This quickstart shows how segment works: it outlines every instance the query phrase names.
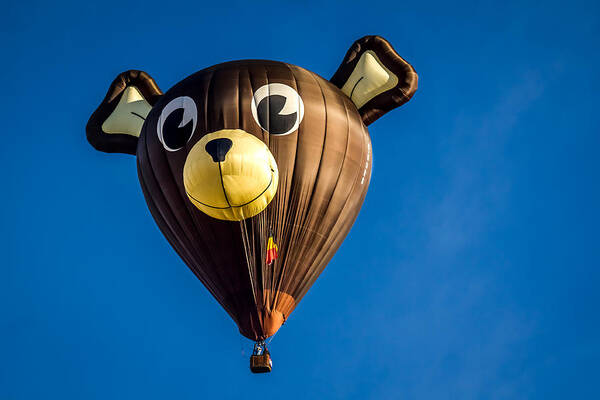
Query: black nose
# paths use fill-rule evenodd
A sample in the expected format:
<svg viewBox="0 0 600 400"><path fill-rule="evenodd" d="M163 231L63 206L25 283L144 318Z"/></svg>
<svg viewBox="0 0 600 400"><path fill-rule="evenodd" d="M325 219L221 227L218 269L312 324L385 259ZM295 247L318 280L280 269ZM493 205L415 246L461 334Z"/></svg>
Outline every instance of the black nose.
<svg viewBox="0 0 600 400"><path fill-rule="evenodd" d="M210 141L205 145L205 149L212 158L214 162L221 162L225 160L225 156L231 148L233 143L230 139L226 138L217 138L219 139L214 139Z"/></svg>

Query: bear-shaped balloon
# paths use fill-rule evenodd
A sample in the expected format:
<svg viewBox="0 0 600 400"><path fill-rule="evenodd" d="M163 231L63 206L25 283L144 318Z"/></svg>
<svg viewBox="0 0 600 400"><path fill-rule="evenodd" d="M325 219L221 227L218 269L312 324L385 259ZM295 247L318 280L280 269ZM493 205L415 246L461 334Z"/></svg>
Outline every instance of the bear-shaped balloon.
<svg viewBox="0 0 600 400"><path fill-rule="evenodd" d="M255 60L227 62L194 73L163 94L150 76L142 71L128 71L119 75L110 87L104 100L91 117L87 126L87 139L97 150L137 155L139 179L150 211L164 235L184 261L235 321L243 335L254 340L264 340L276 332L323 270L349 231L363 202L370 180L372 156L368 125L387 112L409 101L417 87L417 73L381 36L367 36L354 43L330 81L302 68L282 62Z"/></svg>

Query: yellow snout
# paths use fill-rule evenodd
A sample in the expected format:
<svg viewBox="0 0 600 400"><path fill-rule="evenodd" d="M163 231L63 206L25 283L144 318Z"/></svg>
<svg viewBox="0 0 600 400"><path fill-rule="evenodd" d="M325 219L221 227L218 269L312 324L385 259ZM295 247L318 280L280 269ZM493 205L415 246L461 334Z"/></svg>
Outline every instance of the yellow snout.
<svg viewBox="0 0 600 400"><path fill-rule="evenodd" d="M276 193L278 182L278 172L277 165L267 146L256 137L242 130L236 129L232 130L226 129L208 134L195 144L187 156L183 171L184 186L190 201L200 210L213 218L232 221L240 221L258 214L266 208Z"/></svg>

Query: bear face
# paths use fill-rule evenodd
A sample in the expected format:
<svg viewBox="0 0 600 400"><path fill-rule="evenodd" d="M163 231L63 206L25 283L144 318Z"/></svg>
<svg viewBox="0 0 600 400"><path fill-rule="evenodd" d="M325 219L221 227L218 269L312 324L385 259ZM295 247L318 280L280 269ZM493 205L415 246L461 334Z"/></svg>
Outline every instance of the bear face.
<svg viewBox="0 0 600 400"><path fill-rule="evenodd" d="M351 228L366 194L371 174L372 150L367 126L385 113L409 100L416 90L417 76L412 67L397 54L388 42L378 36L368 36L354 43L330 82L302 68L281 62L258 60L234 61L213 66L189 76L163 94L150 76L140 71L128 71L118 76L101 105L91 117L87 127L87 139L99 151L136 154L139 179L149 208L160 229L179 255L236 322L242 334L253 340L263 340L276 332L323 270Z"/></svg>
<svg viewBox="0 0 600 400"><path fill-rule="evenodd" d="M355 136L352 141L360 144L361 152L369 148L367 133L355 105L334 85L310 71L284 63L271 61L236 61L222 64L197 72L176 85L161 97L147 117L142 130L140 144L148 148L151 163L166 161L179 187L199 210L214 218L237 221L252 217L265 209L276 194L280 171L287 182L291 179L294 168L307 169L296 171L296 178L306 179L318 166L323 145L331 148L326 154L344 154L347 134ZM325 145L325 133L330 137ZM299 163L296 156L302 158Z"/></svg>

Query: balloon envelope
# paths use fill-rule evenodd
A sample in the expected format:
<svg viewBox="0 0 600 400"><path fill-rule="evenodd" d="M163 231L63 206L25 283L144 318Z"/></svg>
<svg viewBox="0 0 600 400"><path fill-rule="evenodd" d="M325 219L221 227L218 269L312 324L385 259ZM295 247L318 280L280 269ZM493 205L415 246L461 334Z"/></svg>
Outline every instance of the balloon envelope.
<svg viewBox="0 0 600 400"><path fill-rule="evenodd" d="M234 320L244 336L254 340L267 338L276 332L323 270L352 226L367 191L371 172L371 147L368 133L355 104L330 82L307 70L284 63L265 61L239 61L217 65L192 75L165 93L147 117L137 150L139 177L149 207L160 228L180 256ZM195 135L185 145L184 151L167 151L156 132L162 109L171 101L183 96L191 97L197 106L198 114L195 131L209 133L227 130L241 130L253 135L267 146L275 161L278 171L278 186L275 194L264 211L250 218L234 221L215 219L202 212L190 201L182 173L189 153L203 135ZM253 114L253 88L259 88L274 82L289 86L297 92L303 104L302 123L290 134L276 135L265 132ZM277 259L267 264L267 246L271 236L277 247Z"/></svg>
<svg viewBox="0 0 600 400"><path fill-rule="evenodd" d="M366 36L353 44L330 81L302 68L281 62L257 60L236 61L217 65L191 75L163 94L150 76L144 72L132 70L122 73L113 81L104 100L90 118L86 128L88 141L99 151L136 154L139 178L148 206L158 225L176 251L238 325L241 333L251 339L259 341L275 334L323 270L349 231L358 214L370 181L372 159L370 138L366 126L411 99L417 88L418 77L412 66L399 56L386 40L378 36Z"/></svg>

